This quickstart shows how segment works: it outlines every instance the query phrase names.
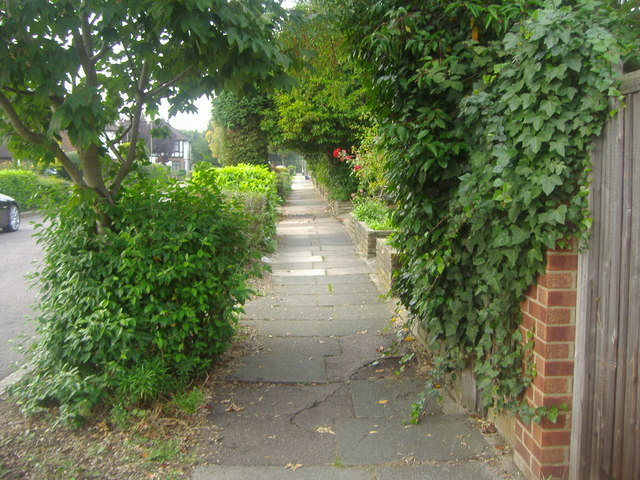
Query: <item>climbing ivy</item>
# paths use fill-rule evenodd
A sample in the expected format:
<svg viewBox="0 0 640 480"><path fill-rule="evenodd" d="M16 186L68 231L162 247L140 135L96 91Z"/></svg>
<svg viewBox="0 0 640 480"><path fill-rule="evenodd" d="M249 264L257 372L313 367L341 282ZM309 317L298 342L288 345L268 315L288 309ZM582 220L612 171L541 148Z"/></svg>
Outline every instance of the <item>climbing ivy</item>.
<svg viewBox="0 0 640 480"><path fill-rule="evenodd" d="M532 341L521 337L519 304L526 289L544 269L546 249L565 246L572 237L585 240L590 222L587 205L590 140L601 131L608 113L608 97L619 94L615 88L616 69L624 49L614 34L617 20L612 9L590 0L572 2L544 1L459 2L380 0L366 5L358 0L349 0L343 22L362 67L366 69L374 108L384 133L391 195L398 205L395 220L400 229L393 241L401 253L396 292L413 317L426 328L435 354L435 384L445 373L457 370L472 361L485 406L515 409L525 418L557 414L557 408L541 413L522 404L522 394L536 373L533 365L522 367Z"/></svg>

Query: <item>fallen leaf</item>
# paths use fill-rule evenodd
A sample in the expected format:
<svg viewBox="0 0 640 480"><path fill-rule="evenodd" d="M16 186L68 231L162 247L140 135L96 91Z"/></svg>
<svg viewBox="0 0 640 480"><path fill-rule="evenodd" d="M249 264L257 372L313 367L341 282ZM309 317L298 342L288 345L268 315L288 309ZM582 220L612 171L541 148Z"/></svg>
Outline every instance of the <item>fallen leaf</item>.
<svg viewBox="0 0 640 480"><path fill-rule="evenodd" d="M288 463L285 467L285 469L292 469L290 470L295 471L299 468L302 467L302 464L297 464L299 463L294 464L292 463Z"/></svg>
<svg viewBox="0 0 640 480"><path fill-rule="evenodd" d="M335 435L335 432L330 428L332 427L324 426L316 429L316 432L321 433L328 433L334 435Z"/></svg>
<svg viewBox="0 0 640 480"><path fill-rule="evenodd" d="M246 408L239 406L233 402L230 402L229 406L226 408L226 412L240 412L244 410Z"/></svg>
<svg viewBox="0 0 640 480"><path fill-rule="evenodd" d="M376 430L371 430L370 432L369 430L369 434L376 434L380 432Z"/></svg>
<svg viewBox="0 0 640 480"><path fill-rule="evenodd" d="M376 368L375 373L384 373L385 369L377 369Z"/></svg>
<svg viewBox="0 0 640 480"><path fill-rule="evenodd" d="M366 334L367 332L367 330L360 330L362 331L357 331L356 334L363 335L361 334Z"/></svg>
<svg viewBox="0 0 640 480"><path fill-rule="evenodd" d="M413 337L409 336L407 336L403 339L406 341L410 342L414 340Z"/></svg>
<svg viewBox="0 0 640 480"><path fill-rule="evenodd" d="M498 431L497 430L494 423L486 421L488 422L482 422L482 426L481 430L483 434L494 434Z"/></svg>
<svg viewBox="0 0 640 480"><path fill-rule="evenodd" d="M384 399L386 400L381 400L377 401L378 404L385 405L389 403L389 400L388 400Z"/></svg>

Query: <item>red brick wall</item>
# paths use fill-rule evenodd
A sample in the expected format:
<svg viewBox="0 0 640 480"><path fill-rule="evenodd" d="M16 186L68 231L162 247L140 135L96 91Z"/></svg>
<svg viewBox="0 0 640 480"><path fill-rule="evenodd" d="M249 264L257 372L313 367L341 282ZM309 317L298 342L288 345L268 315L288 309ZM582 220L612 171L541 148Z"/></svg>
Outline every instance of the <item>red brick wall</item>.
<svg viewBox="0 0 640 480"><path fill-rule="evenodd" d="M574 246L567 250L548 251L546 274L539 276L537 284L529 289L521 306L523 321L521 328L525 339L528 333L533 335L534 342L533 359L537 372L533 384L527 391L527 399L533 407L558 405L564 402L569 405L569 411L560 413L555 424L545 419L539 424L532 423L528 425L517 419L515 426L516 442L515 446L516 461L527 477L531 479L549 478L566 479L568 474L570 443L575 337L575 312L577 289L577 274L578 256Z"/></svg>

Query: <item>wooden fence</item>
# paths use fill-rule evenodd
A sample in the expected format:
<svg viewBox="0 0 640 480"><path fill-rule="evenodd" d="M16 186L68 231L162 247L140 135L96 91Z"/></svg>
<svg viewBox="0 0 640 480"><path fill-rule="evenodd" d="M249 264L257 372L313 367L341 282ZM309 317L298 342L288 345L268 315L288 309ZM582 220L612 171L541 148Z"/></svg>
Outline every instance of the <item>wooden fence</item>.
<svg viewBox="0 0 640 480"><path fill-rule="evenodd" d="M622 88L626 106L609 123L600 139L595 142L590 204L594 221L589 249L580 257L576 322L576 355L573 406L574 411L571 448L571 478L578 480L615 480L640 479L640 386L638 382L640 339L640 71L624 75Z"/></svg>

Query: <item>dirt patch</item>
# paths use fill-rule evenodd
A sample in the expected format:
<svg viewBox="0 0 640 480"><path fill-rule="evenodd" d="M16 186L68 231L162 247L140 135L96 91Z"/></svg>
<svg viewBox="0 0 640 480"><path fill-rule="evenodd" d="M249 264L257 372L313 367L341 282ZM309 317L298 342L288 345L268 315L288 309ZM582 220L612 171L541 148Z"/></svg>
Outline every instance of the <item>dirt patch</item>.
<svg viewBox="0 0 640 480"><path fill-rule="evenodd" d="M0 480L27 479L31 480L108 479L128 480L189 478L192 469L200 455L204 438L217 438L216 427L208 422L210 400L218 378L239 358L261 348L252 329L243 326L239 331L235 342L211 370L208 377L190 387L198 389L202 400L193 412L188 412L174 402L159 403L120 420L112 414L76 429L52 424L55 412L45 416L26 418L16 405L8 400L6 395L0 398Z"/></svg>

